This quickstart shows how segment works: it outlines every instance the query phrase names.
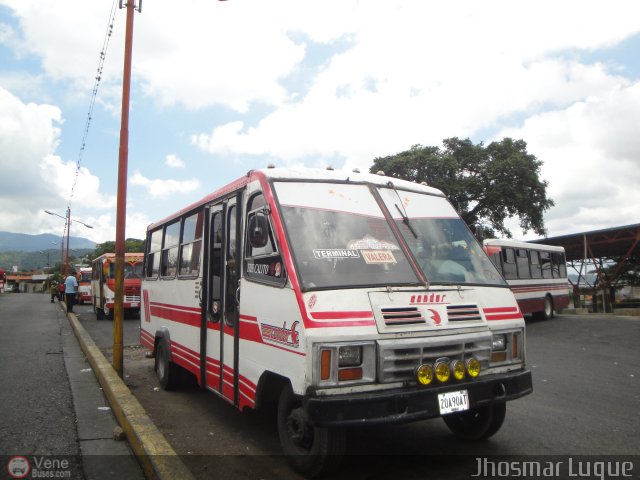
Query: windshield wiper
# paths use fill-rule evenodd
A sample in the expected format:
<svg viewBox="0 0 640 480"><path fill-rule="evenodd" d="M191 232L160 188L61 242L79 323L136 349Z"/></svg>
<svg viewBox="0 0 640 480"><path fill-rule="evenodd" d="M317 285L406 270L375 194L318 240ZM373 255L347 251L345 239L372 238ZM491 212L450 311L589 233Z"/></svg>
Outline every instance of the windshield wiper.
<svg viewBox="0 0 640 480"><path fill-rule="evenodd" d="M394 205L400 214L404 223L417 240L418 236L416 232L412 226L409 218L406 213L402 200L394 184L389 180L388 184L394 191L398 197L402 206L403 204L403 210L397 205L399 204L394 204Z"/></svg>

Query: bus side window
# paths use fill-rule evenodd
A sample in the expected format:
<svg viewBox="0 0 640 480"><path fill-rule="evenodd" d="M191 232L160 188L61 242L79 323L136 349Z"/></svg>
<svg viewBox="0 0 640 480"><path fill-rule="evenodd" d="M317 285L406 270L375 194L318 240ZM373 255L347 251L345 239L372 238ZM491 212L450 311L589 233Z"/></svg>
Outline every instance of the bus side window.
<svg viewBox="0 0 640 480"><path fill-rule="evenodd" d="M180 220L166 226L164 236L161 265L161 277L175 277L177 272L178 260L178 247L180 235Z"/></svg>
<svg viewBox="0 0 640 480"><path fill-rule="evenodd" d="M552 278L552 270L551 257L550 252L543 251L545 252L540 252L540 261L542 272L543 278Z"/></svg>
<svg viewBox="0 0 640 480"><path fill-rule="evenodd" d="M202 234L204 213L202 210L185 218L183 222L183 230L180 251L180 263L179 276L197 276L199 272L201 246L202 244Z"/></svg>
<svg viewBox="0 0 640 480"><path fill-rule="evenodd" d="M503 272L505 279L517 279L518 277L517 271L516 262L515 252L513 248L503 248L502 252L503 268Z"/></svg>
<svg viewBox="0 0 640 480"><path fill-rule="evenodd" d="M160 261L160 253L162 245L162 238L163 230L159 229L148 235L147 246L146 271L146 278L157 278L159 273Z"/></svg>
<svg viewBox="0 0 640 480"><path fill-rule="evenodd" d="M554 278L566 278L566 265L563 253L553 252L551 255L553 268L552 269L552 273Z"/></svg>
<svg viewBox="0 0 640 480"><path fill-rule="evenodd" d="M222 212L217 212L213 214L211 232L212 230L212 237L210 240L211 249L210 258L212 286L210 294L210 310L213 321L219 321L221 312L221 289L222 267Z"/></svg>
<svg viewBox="0 0 640 480"><path fill-rule="evenodd" d="M531 278L531 273L529 267L529 263L528 250L521 248L516 249L516 255L518 274L518 278L527 279Z"/></svg>
<svg viewBox="0 0 640 480"><path fill-rule="evenodd" d="M226 294L224 308L225 312L224 316L226 325L231 326L235 326L235 315L238 309L237 294L239 274L238 270L237 245L236 247L237 232L236 227L237 205L230 205L227 211L227 248L226 271L225 286Z"/></svg>
<svg viewBox="0 0 640 480"><path fill-rule="evenodd" d="M531 274L532 278L541 278L542 276L541 267L539 257L539 252L535 250L530 250L530 260Z"/></svg>
<svg viewBox="0 0 640 480"><path fill-rule="evenodd" d="M246 241L244 269L246 278L270 284L283 286L286 280L282 259L278 251L271 225L270 217L263 194L259 193L253 196L248 203L246 229Z"/></svg>

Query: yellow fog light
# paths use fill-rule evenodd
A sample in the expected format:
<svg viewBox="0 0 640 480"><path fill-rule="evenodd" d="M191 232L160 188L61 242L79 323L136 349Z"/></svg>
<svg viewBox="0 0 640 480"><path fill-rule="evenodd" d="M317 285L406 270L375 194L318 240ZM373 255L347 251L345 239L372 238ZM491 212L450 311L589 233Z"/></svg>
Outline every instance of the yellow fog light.
<svg viewBox="0 0 640 480"><path fill-rule="evenodd" d="M466 365L467 371L470 377L475 378L480 374L481 366L479 360L478 360L474 357L471 358L466 361Z"/></svg>
<svg viewBox="0 0 640 480"><path fill-rule="evenodd" d="M448 363L444 362L437 362L435 365L435 373L436 377L440 382L444 383L448 381L450 377L450 369Z"/></svg>
<svg viewBox="0 0 640 480"><path fill-rule="evenodd" d="M460 380L464 379L465 375L465 367L462 361L458 360L454 360L451 364L451 370L453 373L453 375L456 380Z"/></svg>
<svg viewBox="0 0 640 480"><path fill-rule="evenodd" d="M423 364L416 368L416 376L419 383L423 385L428 385L432 382L434 374L432 367L429 365Z"/></svg>

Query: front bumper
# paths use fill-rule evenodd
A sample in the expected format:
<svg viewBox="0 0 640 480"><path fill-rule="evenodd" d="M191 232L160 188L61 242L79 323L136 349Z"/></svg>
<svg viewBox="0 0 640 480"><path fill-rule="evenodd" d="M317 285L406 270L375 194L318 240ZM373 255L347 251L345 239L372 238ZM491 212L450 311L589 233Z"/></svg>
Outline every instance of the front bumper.
<svg viewBox="0 0 640 480"><path fill-rule="evenodd" d="M528 369L503 374L489 375L473 381L436 387L412 387L390 390L342 395L305 397L303 404L309 419L315 425L321 427L330 427L401 423L430 418L439 417L438 394L453 391L467 389L469 396L469 405L470 409L516 399L533 392L531 373Z"/></svg>

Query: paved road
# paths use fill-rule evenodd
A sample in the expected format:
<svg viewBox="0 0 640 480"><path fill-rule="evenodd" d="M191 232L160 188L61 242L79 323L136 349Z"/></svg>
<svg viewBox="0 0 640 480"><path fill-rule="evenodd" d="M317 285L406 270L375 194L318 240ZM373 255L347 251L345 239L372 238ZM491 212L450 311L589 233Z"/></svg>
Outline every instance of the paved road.
<svg viewBox="0 0 640 480"><path fill-rule="evenodd" d="M0 336L2 343L0 350L0 470L4 476L10 456L26 456L35 475L35 459L68 462L68 466L52 470L40 469L40 473L64 474L73 479L107 479L116 478L141 480L143 475L126 442L115 442L112 437L116 423L111 411L68 323L65 313L58 303L52 304L48 295L19 293L0 294Z"/></svg>
<svg viewBox="0 0 640 480"><path fill-rule="evenodd" d="M527 321L527 353L534 380L534 394L509 403L506 422L498 434L483 443L464 443L455 439L440 419L419 422L406 425L360 429L349 432L349 454L341 471L340 478L359 479L416 478L469 478L476 470L476 458L488 455L526 456L539 455L541 460L549 460L551 455L636 455L634 476L640 476L640 414L640 358L636 343L640 336L640 318L592 315L587 316L561 315L550 321ZM279 455L280 450L274 416L268 413L251 412L242 414L211 393L192 388L171 392L160 391L153 370L153 360L144 358L144 350L134 346L136 340L130 340L125 352L125 374L128 385L177 452L181 454L197 478L298 478ZM108 330L88 312L79 316L92 335ZM125 325L125 342L137 336L138 322L126 320ZM104 344L109 341L95 339Z"/></svg>

